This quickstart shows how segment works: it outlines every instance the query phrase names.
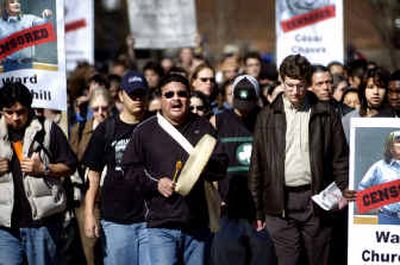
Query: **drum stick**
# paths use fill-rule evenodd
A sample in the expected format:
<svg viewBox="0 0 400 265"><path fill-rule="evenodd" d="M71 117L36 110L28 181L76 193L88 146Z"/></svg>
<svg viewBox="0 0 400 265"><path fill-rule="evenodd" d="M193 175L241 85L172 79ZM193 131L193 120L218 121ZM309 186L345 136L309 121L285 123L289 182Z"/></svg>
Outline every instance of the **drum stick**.
<svg viewBox="0 0 400 265"><path fill-rule="evenodd" d="M181 160L178 160L176 163L175 171L172 181L175 182L176 182L179 171L182 169L182 164Z"/></svg>

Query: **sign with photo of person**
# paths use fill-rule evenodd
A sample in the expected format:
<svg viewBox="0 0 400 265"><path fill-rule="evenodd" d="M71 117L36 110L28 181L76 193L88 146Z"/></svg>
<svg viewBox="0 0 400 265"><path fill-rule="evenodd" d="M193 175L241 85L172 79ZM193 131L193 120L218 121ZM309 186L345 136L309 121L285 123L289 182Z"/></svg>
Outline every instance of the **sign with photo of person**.
<svg viewBox="0 0 400 265"><path fill-rule="evenodd" d="M135 49L163 49L170 48L191 47L195 47L195 42L197 30L195 4L195 0L171 0L167 1L151 0L133 0L128 2L128 8L131 32L135 40Z"/></svg>
<svg viewBox="0 0 400 265"><path fill-rule="evenodd" d="M277 65L280 65L283 59L290 54L300 54L306 57L313 64L321 64L325 65L332 61L336 61L343 62L344 56L343 9L343 0L320 0L310 1L288 0L276 1L276 15Z"/></svg>
<svg viewBox="0 0 400 265"><path fill-rule="evenodd" d="M349 205L349 233L348 254L348 264L400 264L400 252L399 248L400 240L400 119L392 118L353 118L351 122L350 141L350 150L349 189L358 191L356 202Z"/></svg>
<svg viewBox="0 0 400 265"><path fill-rule="evenodd" d="M0 70L1 86L8 82L20 82L27 86L31 91L33 95L33 107L38 108L47 108L57 110L66 110L66 88L64 38L64 30L63 7L64 1L48 0L1 0L0 37Z"/></svg>

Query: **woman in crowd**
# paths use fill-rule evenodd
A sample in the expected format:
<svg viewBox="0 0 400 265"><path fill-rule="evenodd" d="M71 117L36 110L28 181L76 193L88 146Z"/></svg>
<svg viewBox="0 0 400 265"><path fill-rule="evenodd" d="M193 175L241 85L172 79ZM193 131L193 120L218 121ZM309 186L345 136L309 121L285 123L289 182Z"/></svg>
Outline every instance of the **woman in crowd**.
<svg viewBox="0 0 400 265"><path fill-rule="evenodd" d="M104 88L99 88L94 90L89 101L89 107L93 113L93 117L85 122L83 123L76 123L71 130L71 135L70 140L73 151L77 154L78 160L80 163L82 159L87 146L96 127L110 115L112 100L109 91ZM76 209L76 216L79 226L81 240L84 253L88 264L97 264L97 260L101 260L101 251L100 246L96 246L97 238L89 238L84 235L84 200L80 206L80 207ZM85 170L80 166L76 174L83 176ZM98 218L100 217L99 208L96 212Z"/></svg>
<svg viewBox="0 0 400 265"><path fill-rule="evenodd" d="M190 99L190 104L189 108L191 112L196 114L200 116L204 116L207 118L209 118L210 112L209 103L208 105L207 97L201 92L197 91L193 91L191 94Z"/></svg>
<svg viewBox="0 0 400 265"><path fill-rule="evenodd" d="M386 104L388 85L390 73L383 68L377 67L378 68L371 69L367 71L364 77L363 82L359 90L360 108L356 109L349 113L345 115L342 119L343 128L346 136L347 142L349 142L350 122L351 118L356 117L373 117L379 115L380 117L385 116L390 116L390 112L387 108L385 102Z"/></svg>
<svg viewBox="0 0 400 265"><path fill-rule="evenodd" d="M210 107L213 112L214 113L218 112L218 104L216 100L217 93L216 89L215 80L215 70L210 65L206 64L201 64L196 67L193 71L191 75L190 82L192 91L199 91L203 93L208 99L210 103Z"/></svg>

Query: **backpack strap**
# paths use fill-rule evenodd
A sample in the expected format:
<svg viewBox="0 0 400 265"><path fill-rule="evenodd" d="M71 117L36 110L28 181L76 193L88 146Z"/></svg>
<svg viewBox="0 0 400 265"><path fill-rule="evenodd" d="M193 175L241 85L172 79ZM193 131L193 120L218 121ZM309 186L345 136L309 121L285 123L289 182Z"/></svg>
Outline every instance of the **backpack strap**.
<svg viewBox="0 0 400 265"><path fill-rule="evenodd" d="M87 123L87 121L83 121L85 122L79 122L78 125L78 140L80 141L82 137L83 131Z"/></svg>
<svg viewBox="0 0 400 265"><path fill-rule="evenodd" d="M34 152L38 152L42 150L46 155L51 162L52 160L52 155L49 149L50 139L50 134L52 123L53 122L49 121L42 117L37 117L37 119L40 123L42 128L41 129L41 130L36 133L32 142L33 145L35 142L37 147L30 151L30 155Z"/></svg>
<svg viewBox="0 0 400 265"><path fill-rule="evenodd" d="M114 139L115 129L115 119L112 117L105 121L105 138L106 142L105 147L105 151L107 151L110 146L111 148L111 145Z"/></svg>

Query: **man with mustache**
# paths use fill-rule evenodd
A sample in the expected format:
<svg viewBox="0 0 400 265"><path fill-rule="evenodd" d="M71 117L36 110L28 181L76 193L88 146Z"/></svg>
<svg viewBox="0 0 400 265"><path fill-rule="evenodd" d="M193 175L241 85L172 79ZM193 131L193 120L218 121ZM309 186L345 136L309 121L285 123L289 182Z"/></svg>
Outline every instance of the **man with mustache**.
<svg viewBox="0 0 400 265"><path fill-rule="evenodd" d="M177 161L186 162L189 156L188 146L194 146L206 134L217 136L212 126L205 118L192 114L189 110L189 81L181 75L172 74L165 77L160 83L161 93L161 111L141 124L134 132L124 155L123 166L126 178L131 181L142 182L138 189L143 190L149 208L148 223L149 246L151 255L151 264L177 264L179 260L187 264L204 264L207 251L206 244L210 239L210 231L208 227L209 215L205 194L205 180L213 181L224 177L226 166L226 156L221 153L219 146L215 149L202 174L188 194L183 196L175 192L176 183L173 176L176 170Z"/></svg>

